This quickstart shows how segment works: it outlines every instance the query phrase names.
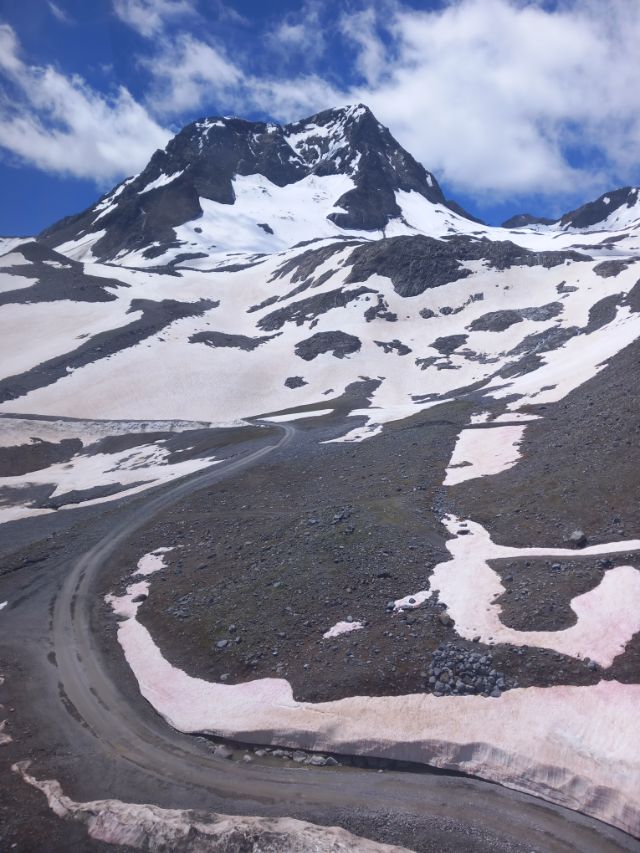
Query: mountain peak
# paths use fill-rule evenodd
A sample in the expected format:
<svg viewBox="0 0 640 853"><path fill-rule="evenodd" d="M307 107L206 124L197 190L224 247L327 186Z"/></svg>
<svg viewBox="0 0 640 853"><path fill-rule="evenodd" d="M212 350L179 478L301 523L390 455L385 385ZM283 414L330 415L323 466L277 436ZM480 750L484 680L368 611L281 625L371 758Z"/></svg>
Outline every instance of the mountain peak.
<svg viewBox="0 0 640 853"><path fill-rule="evenodd" d="M92 243L95 257L109 260L132 251L164 248L181 244L175 229L202 216L207 204L235 205L238 191L246 192L249 184L241 179L255 176L252 192L263 186L260 206L275 188L284 188L311 178L323 190L308 202L324 198L324 218L340 229L363 232L384 231L391 221L403 222L402 199L411 192L431 203L455 208L447 202L435 178L402 147L365 104L360 103L324 110L307 118L286 125L227 116L202 117L188 124L161 150L156 151L144 170L100 199L96 205L80 215L61 221L40 235L51 246L80 239Z"/></svg>
<svg viewBox="0 0 640 853"><path fill-rule="evenodd" d="M576 229L584 231L605 230L609 227L620 228L638 224L640 220L640 187L625 186L621 188L605 193L595 200L587 203L563 216L560 220L560 225L563 229L570 230Z"/></svg>

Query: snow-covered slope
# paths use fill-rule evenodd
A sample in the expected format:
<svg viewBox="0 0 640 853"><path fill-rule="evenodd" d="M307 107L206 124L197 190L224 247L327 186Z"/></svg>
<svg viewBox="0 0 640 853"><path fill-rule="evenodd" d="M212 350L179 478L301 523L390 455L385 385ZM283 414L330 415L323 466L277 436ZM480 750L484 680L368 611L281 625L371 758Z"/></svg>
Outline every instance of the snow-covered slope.
<svg viewBox="0 0 640 853"><path fill-rule="evenodd" d="M193 419L223 423L298 406L331 402L364 376L375 384L367 416L372 426L472 388L496 398L535 401L556 399L599 369L603 362L638 335L635 256L640 250L637 189L619 189L550 225L535 222L525 227L493 228L463 217L446 200L435 178L411 157L363 105L324 112L287 126L223 118L201 119L184 128L137 176L126 180L83 213L54 225L35 242L8 242L0 261L0 323L4 350L0 380L0 411L114 419ZM32 331L30 345L19 346L25 328Z"/></svg>
<svg viewBox="0 0 640 853"><path fill-rule="evenodd" d="M124 181L86 211L56 224L41 234L42 241L77 259L97 259L131 263L134 258L161 263L180 257L216 253L232 250L271 251L294 245L296 241L354 232L381 234L391 222L412 231L405 221L404 197L408 195L410 212L415 212L415 196L445 217L453 214L435 178L405 151L364 105L325 111L308 119L286 126L221 117L202 119L185 127L162 151L157 151L146 168L138 175ZM455 221L464 218L456 205Z"/></svg>
<svg viewBox="0 0 640 853"><path fill-rule="evenodd" d="M213 427L229 427L253 418L277 422L314 416L327 442L359 442L381 434L363 449L384 445L386 424L449 401L462 403L437 485L446 494L519 470L526 460L526 435L549 419L545 410L599 375L640 337L640 202L637 188L617 189L552 223L523 215L496 229L471 219L446 199L435 178L404 150L362 105L326 112L287 126L223 118L199 119L184 129L141 172L110 191L89 210L56 224L34 240L8 239L0 243L0 522L125 496L208 466L218 459ZM602 734L600 707L637 701L637 685L569 686L560 680L554 692L527 687L496 708L488 697L403 697L349 700L337 707L346 723L318 739L323 749L352 744L418 743L420 760L480 774L579 808L636 832L640 807L630 802L638 761L631 756L633 775L605 763L628 747L630 726L615 747ZM637 537L625 534L612 503L610 537L584 556L625 551L625 562L596 587L571 596L576 625L526 630L503 624L502 584L493 565L496 559L557 556L558 549L504 546L474 519L448 519L451 560L429 567L428 587L402 581L389 610L396 615L421 606L437 588L460 640L553 650L606 669L638 635ZM213 718L190 719L181 728L233 732L227 721L234 708L222 703ZM531 747L515 724L504 734L503 708L516 720L542 719ZM302 704L295 703L290 741L298 745L310 730ZM559 717L567 718L559 777L550 758ZM562 415L556 406L552 446L564 448ZM145 689L148 659L131 663ZM576 481L569 457L557 480ZM325 444L326 457L348 452L338 444ZM460 725L459 700L475 708ZM169 719L182 719L166 710L175 697L155 707ZM242 433L250 441L263 427L247 427ZM353 625L366 641L365 622L335 623ZM471 723L479 707L486 731ZM152 657L167 684L165 662ZM633 426L619 431L629 445ZM627 703L618 714L628 724Z"/></svg>

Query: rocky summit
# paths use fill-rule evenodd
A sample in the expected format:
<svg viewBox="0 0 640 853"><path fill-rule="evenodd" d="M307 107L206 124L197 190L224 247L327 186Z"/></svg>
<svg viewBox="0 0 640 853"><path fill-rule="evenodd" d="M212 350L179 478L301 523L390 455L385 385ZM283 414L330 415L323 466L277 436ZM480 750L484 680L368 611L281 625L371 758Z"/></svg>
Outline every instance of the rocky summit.
<svg viewBox="0 0 640 853"><path fill-rule="evenodd" d="M23 849L104 849L110 844L160 849L213 849L237 810L243 845L256 827L280 849L317 850L313 822L341 826L323 839L334 850L636 850L640 829L640 753L636 721L640 692L640 427L637 402L640 359L640 189L615 189L556 219L519 213L496 228L467 215L364 105L358 103L283 125L214 116L187 124L139 173L121 182L89 208L31 237L0 240L0 473L2 676L0 739L11 767L0 784L15 814L39 808L56 841L50 848L28 831Z"/></svg>

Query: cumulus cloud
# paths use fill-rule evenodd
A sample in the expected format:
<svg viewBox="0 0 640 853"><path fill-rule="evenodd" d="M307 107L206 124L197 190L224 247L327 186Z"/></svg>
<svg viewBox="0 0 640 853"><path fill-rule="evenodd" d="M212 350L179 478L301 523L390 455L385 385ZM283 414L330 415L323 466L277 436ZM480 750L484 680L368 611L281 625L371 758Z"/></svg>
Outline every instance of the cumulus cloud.
<svg viewBox="0 0 640 853"><path fill-rule="evenodd" d="M0 95L0 145L18 158L49 172L91 179L101 183L141 169L154 149L165 145L170 136L131 95L124 87L119 87L110 95L96 92L79 76L67 76L50 66L30 65L22 59L16 33L7 25L0 25L0 69L6 81L5 89Z"/></svg>
<svg viewBox="0 0 640 853"><path fill-rule="evenodd" d="M153 110L160 115L181 115L190 110L196 110L206 102L227 104L234 100L236 92L244 82L244 76L241 70L228 60L220 49L189 34L182 34L172 40L164 41L157 52L150 57L141 59L140 63L150 74L153 81L148 101Z"/></svg>
<svg viewBox="0 0 640 853"><path fill-rule="evenodd" d="M221 50L189 35L164 40L145 64L156 81L149 104L161 115L183 114L186 109L205 110L208 105L240 114L262 111L286 121L321 108L356 101L366 102L404 145L452 188L479 197L586 192L620 180L635 165L640 137L640 64L636 59L640 35L640 5L622 0L563 0L552 5L526 0L450 0L432 11L415 10L396 0L362 3L331 19L331 9L309 0L298 13L285 15L269 32L269 45L277 44L284 55L305 56L297 64L305 73L252 76L238 59L234 64ZM343 39L345 72L341 85L328 76L322 54L329 40ZM590 145L588 162L578 154Z"/></svg>
<svg viewBox="0 0 640 853"><path fill-rule="evenodd" d="M340 23L341 32L356 46L355 66L369 86L375 86L385 74L388 63L387 50L378 29L378 22L381 13L373 7L369 7L342 16Z"/></svg>
<svg viewBox="0 0 640 853"><path fill-rule="evenodd" d="M196 12L192 0L113 0L113 8L117 17L145 37L150 38L161 32L167 23L174 23L181 18L195 16Z"/></svg>
<svg viewBox="0 0 640 853"><path fill-rule="evenodd" d="M163 123L186 121L206 113L263 114L286 122L341 103L366 102L406 148L457 193L496 200L521 195L584 195L637 179L640 138L640 63L636 60L640 37L640 4L621 0L444 0L433 10L418 10L398 0L358 0L337 6L308 0L295 15L287 13L260 32L222 0L207 0L208 23L194 0L112 0L115 14L147 39L143 56L131 58L149 82L142 103L121 86L108 94L91 89L82 78L24 62L13 30L0 28L0 69L19 95L0 95L0 145L44 169L105 178L133 172L169 137ZM273 59L274 43L279 45L285 72L264 71L264 62ZM233 25L239 27L237 41L227 37Z"/></svg>
<svg viewBox="0 0 640 853"><path fill-rule="evenodd" d="M406 146L451 186L478 195L572 192L579 186L587 189L615 177L636 162L640 135L640 65L636 59L640 33L640 5L619 0L602 3L578 0L547 8L538 3L513 0L460 0L435 11L418 11L399 5L381 21L372 8L344 16L342 29L358 53L357 64L364 81L350 91L359 100L365 100ZM573 155L587 144L596 155L586 165Z"/></svg>
<svg viewBox="0 0 640 853"><path fill-rule="evenodd" d="M301 61L306 65L310 61L317 60L324 52L326 45L326 27L324 17L325 5L318 0L306 0L298 11L286 14L273 28L268 37L270 47L284 58L297 63Z"/></svg>

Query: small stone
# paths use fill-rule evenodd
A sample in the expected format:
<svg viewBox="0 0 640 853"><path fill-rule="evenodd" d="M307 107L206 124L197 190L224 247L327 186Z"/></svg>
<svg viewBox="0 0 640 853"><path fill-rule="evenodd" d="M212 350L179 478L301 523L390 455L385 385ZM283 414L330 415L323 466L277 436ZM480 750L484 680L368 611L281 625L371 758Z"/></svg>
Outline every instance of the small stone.
<svg viewBox="0 0 640 853"><path fill-rule="evenodd" d="M442 611L438 616L439 622L445 627L450 626L453 622L452 618L447 611Z"/></svg>
<svg viewBox="0 0 640 853"><path fill-rule="evenodd" d="M570 544L577 548L583 548L587 543L587 539L586 534L581 530L577 529L572 532L568 538Z"/></svg>
<svg viewBox="0 0 640 853"><path fill-rule="evenodd" d="M214 752L214 756L219 759L230 760L233 758L233 751L223 744L220 744L215 747Z"/></svg>
<svg viewBox="0 0 640 853"><path fill-rule="evenodd" d="M219 641L216 644L216 648L221 650L226 648L228 646L229 642L228 640L224 639Z"/></svg>

